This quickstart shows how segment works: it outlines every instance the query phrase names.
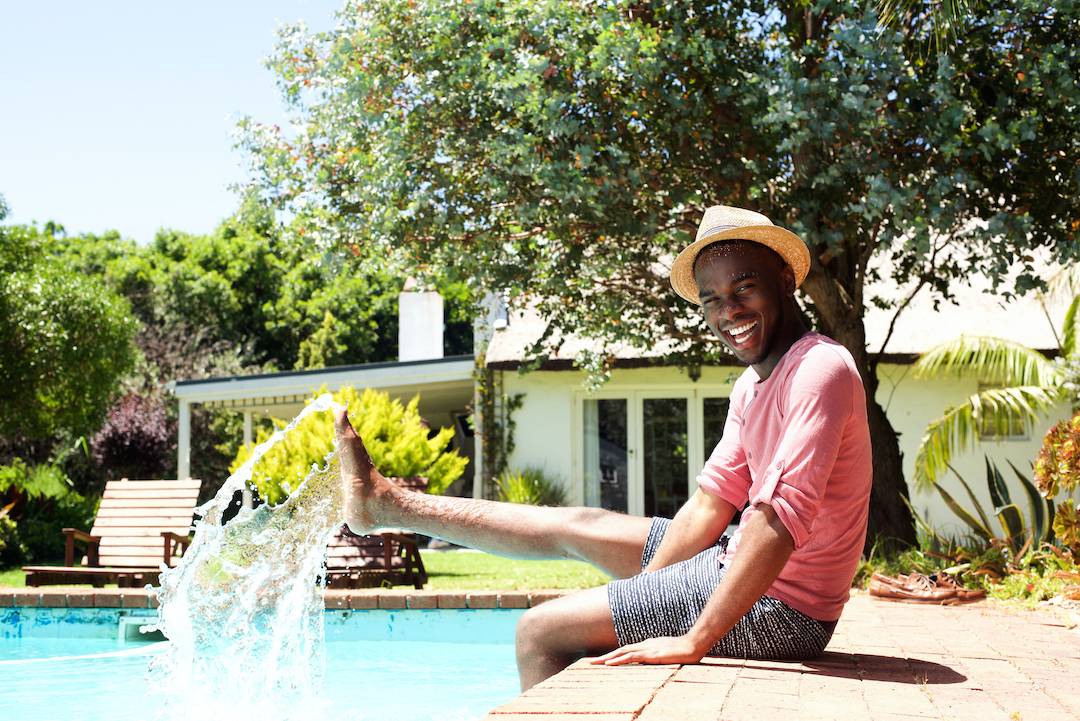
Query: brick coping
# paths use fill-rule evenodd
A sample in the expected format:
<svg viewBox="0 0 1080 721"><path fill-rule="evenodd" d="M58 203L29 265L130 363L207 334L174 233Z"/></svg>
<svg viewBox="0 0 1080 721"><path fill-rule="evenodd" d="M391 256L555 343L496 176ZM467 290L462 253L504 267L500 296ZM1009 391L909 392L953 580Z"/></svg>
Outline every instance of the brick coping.
<svg viewBox="0 0 1080 721"><path fill-rule="evenodd" d="M323 592L325 608L329 610L482 609L526 609L570 592L566 590L514 591L481 590L469 591L452 591L397 589L328 589ZM156 608L158 604L155 592L143 588L69 589L54 587L0 589L0 607L89 608Z"/></svg>

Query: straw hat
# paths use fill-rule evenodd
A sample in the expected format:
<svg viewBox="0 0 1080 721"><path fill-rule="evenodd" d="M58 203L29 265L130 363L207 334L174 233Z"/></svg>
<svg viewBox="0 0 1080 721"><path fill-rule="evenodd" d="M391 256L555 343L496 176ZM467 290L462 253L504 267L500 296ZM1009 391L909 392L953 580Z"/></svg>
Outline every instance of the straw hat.
<svg viewBox="0 0 1080 721"><path fill-rule="evenodd" d="M718 241L736 239L756 242L771 248L792 268L795 278L795 286L799 287L809 271L810 257L807 246L797 235L786 229L775 225L765 216L757 212L729 206L717 205L706 210L699 226L695 241L680 252L672 265L670 275L672 287L679 296L695 304L700 304L698 287L694 275L694 262L703 248Z"/></svg>

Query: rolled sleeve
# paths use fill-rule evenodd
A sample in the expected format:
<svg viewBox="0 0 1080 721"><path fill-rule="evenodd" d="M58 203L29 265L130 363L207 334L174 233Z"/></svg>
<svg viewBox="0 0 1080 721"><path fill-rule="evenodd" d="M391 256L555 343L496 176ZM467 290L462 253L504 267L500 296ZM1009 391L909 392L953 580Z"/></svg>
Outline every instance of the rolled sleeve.
<svg viewBox="0 0 1080 721"><path fill-rule="evenodd" d="M749 490L751 486L751 475L741 438L742 410L741 396L733 396L722 437L697 477L697 483L699 488L732 504L736 509L740 509L747 503Z"/></svg>
<svg viewBox="0 0 1080 721"><path fill-rule="evenodd" d="M789 379L789 391L782 395L785 399L783 432L758 489L750 500L751 505L769 504L792 536L795 548L801 548L810 538L826 488L838 455L845 427L852 413L853 393L851 372L841 360L827 351L807 359Z"/></svg>

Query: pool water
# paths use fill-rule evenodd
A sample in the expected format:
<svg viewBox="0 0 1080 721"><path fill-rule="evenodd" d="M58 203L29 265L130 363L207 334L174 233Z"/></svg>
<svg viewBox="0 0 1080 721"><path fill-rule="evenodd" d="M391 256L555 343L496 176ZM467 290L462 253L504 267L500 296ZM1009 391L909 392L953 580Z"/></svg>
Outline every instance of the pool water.
<svg viewBox="0 0 1080 721"><path fill-rule="evenodd" d="M481 718L492 708L513 698L519 693L511 634L520 611L326 612L325 707L314 716L352 721L453 721ZM147 666L165 642L117 641L116 614L82 612L79 623L71 623L71 614L43 613L49 609L23 609L18 620L0 617L0 720L37 721L68 719L115 721L155 719L163 710L147 681ZM72 629L80 629L83 637L74 636Z"/></svg>

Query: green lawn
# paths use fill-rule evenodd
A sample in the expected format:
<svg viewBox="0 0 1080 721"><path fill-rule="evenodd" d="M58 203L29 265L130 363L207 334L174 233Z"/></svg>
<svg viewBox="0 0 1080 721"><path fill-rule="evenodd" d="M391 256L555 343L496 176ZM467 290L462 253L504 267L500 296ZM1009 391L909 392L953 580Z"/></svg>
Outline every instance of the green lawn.
<svg viewBox="0 0 1080 721"><path fill-rule="evenodd" d="M488 554L469 551L421 551L429 575L428 590L523 590L587 588L605 583L609 579L605 574L584 563L566 560L536 561L512 560ZM18 568L0 570L0 587L25 587L24 573Z"/></svg>
<svg viewBox="0 0 1080 721"><path fill-rule="evenodd" d="M20 588L25 586L24 577L25 574L18 568L12 568L10 569L4 569L0 570L0 588L7 587L16 587Z"/></svg>
<svg viewBox="0 0 1080 721"><path fill-rule="evenodd" d="M481 589L504 590L576 589L602 585L610 579L607 575L587 564L578 561L564 560L512 560L489 554L469 551L420 551L429 576L428 589L441 590L464 590Z"/></svg>

